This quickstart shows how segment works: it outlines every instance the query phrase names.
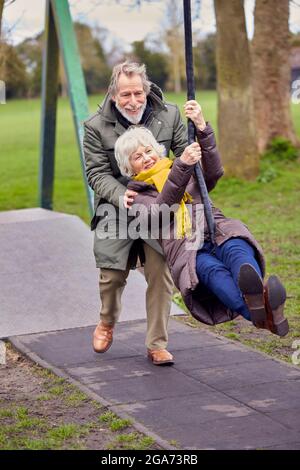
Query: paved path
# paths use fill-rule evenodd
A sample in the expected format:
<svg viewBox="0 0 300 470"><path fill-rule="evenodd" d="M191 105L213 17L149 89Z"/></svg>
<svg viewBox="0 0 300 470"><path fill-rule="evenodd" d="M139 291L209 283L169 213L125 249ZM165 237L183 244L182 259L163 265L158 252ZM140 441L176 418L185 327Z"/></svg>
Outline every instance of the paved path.
<svg viewBox="0 0 300 470"><path fill-rule="evenodd" d="M34 360L62 376L68 377L87 393L121 415L129 415L135 422L137 428L154 436L163 447L172 448L171 442L176 441L181 449L251 449L255 448L300 449L300 368L286 365L223 338L186 326L175 320L170 320L170 350L175 354L176 362L174 367L156 367L146 360L144 342L146 327L145 298L146 282L138 271L131 273L123 298L122 322L117 325L113 346L108 352L102 355L94 353L91 347L91 335L98 318L99 304L97 280L98 273L95 267L92 251L93 236L88 227L77 217L36 208L0 213L0 240L1 254L0 277L0 338L9 337L15 346ZM173 304L172 313L180 314L180 309Z"/></svg>
<svg viewBox="0 0 300 470"><path fill-rule="evenodd" d="M43 365L51 368L60 375L70 377L86 392L118 413L128 415L136 421L142 430L154 434L166 448L172 448L169 443L175 440L180 449L300 449L300 368L281 363L255 351L209 333L188 327L177 320L170 319L170 350L175 354L176 364L172 367L155 367L145 357L144 339L146 327L144 319L117 324L113 346L106 354L95 354L91 348L91 335L94 327L85 327L47 333L20 336L9 338L17 348Z"/></svg>
<svg viewBox="0 0 300 470"><path fill-rule="evenodd" d="M96 324L99 320L100 302L98 288L98 275L93 254L93 234L85 223L76 216L56 212L38 208L0 212L0 250L1 254L0 271L0 339L8 336L74 328ZM135 270L130 273L122 299L123 310L121 320L133 320L146 318L145 302L146 282L142 274ZM173 303L172 314L179 314L183 312Z"/></svg>

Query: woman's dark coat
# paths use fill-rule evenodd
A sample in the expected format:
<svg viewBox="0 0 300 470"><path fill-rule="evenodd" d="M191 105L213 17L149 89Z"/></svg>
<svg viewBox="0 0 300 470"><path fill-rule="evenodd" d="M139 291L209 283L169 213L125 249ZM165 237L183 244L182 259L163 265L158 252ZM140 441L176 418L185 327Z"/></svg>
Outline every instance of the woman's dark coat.
<svg viewBox="0 0 300 470"><path fill-rule="evenodd" d="M170 231L171 235L169 239L162 238L161 233L159 239L175 284L181 293L184 301L190 312L197 320L210 325L230 320L236 317L239 313L233 312L223 305L214 294L210 292L199 282L196 272L196 257L199 247L196 243L194 249L186 249L186 238L175 239L173 231L175 221L171 221ZM189 166L178 158L176 158L171 169L170 173L161 193L158 193L155 187L143 182L133 181L129 182L127 188L138 192L133 205L133 209L140 204L147 208L146 216L149 220L151 211L153 222L153 207L159 208L161 204L172 205L181 201L186 190L192 197L192 215L193 235L190 242L196 239L197 233L195 229L198 215L196 211L197 205L202 203L197 182L194 176L194 166ZM263 272L265 271L265 264L262 249L248 229L241 221L225 217L221 211L213 206L213 213L216 226L215 239L216 244L220 245L230 238L237 237L245 239L254 247L257 260ZM208 191L212 190L223 173L220 157L216 145L213 129L208 123L205 130L196 134L202 150L202 156L201 163ZM205 222L205 238L207 238L207 228Z"/></svg>

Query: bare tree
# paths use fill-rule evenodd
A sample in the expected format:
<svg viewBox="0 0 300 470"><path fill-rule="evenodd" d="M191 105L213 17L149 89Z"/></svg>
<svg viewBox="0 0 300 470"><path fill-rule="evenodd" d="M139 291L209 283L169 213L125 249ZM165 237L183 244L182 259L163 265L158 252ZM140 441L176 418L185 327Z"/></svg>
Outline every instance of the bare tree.
<svg viewBox="0 0 300 470"><path fill-rule="evenodd" d="M264 151L271 139L276 136L284 136L295 144L298 143L292 122L290 110L290 67L289 62L290 44L289 21L289 0L256 0L255 9L255 33L251 49L254 99L258 146L260 152Z"/></svg>
<svg viewBox="0 0 300 470"><path fill-rule="evenodd" d="M0 0L0 79L4 80L5 76L5 72L6 52L6 46L3 39L2 30L1 28L2 22L3 13L5 0Z"/></svg>
<svg viewBox="0 0 300 470"><path fill-rule="evenodd" d="M223 0L214 0L217 26L217 42L216 46L218 103L218 113L219 145L225 169L227 175L248 178L257 176L259 168L259 159L256 142L253 114L253 104L251 82L251 69L249 48L246 30L243 0L231 0L227 3Z"/></svg>
<svg viewBox="0 0 300 470"><path fill-rule="evenodd" d="M0 39L1 37L1 33L2 29L1 28L2 24L2 20L4 7L9 5L15 2L15 0L0 0Z"/></svg>
<svg viewBox="0 0 300 470"><path fill-rule="evenodd" d="M4 5L4 1L6 0L0 0L0 39L1 37L1 30L2 20Z"/></svg>
<svg viewBox="0 0 300 470"><path fill-rule="evenodd" d="M169 48L169 75L172 88L177 94L182 91L182 80L185 76L184 47L183 24L183 14L182 3L177 0L167 0L165 8L165 12L163 24L163 40Z"/></svg>

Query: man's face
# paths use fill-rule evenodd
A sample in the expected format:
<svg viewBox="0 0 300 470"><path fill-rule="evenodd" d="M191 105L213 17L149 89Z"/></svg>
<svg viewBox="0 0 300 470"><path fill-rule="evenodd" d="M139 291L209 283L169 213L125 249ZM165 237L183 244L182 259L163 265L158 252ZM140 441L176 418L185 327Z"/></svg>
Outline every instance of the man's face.
<svg viewBox="0 0 300 470"><path fill-rule="evenodd" d="M134 74L129 77L124 74L121 74L118 81L118 86L116 95L112 97L115 102L117 108L125 118L129 121L134 124L138 124L141 119L146 106L146 94L143 88L143 84L140 75Z"/></svg>

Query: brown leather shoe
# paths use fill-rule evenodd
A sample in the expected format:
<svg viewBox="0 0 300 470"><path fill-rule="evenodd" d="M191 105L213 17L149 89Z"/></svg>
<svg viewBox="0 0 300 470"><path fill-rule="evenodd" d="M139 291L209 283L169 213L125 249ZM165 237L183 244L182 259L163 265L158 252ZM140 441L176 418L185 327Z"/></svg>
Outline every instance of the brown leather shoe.
<svg viewBox="0 0 300 470"><path fill-rule="evenodd" d="M172 355L165 349L159 350L149 350L148 348L148 357L151 362L155 365L172 365L174 364L174 360Z"/></svg>
<svg viewBox="0 0 300 470"><path fill-rule="evenodd" d="M99 353L103 353L107 351L111 346L113 341L113 330L114 326L112 325L106 325L104 324L100 321L93 333L93 348L95 352Z"/></svg>
<svg viewBox="0 0 300 470"><path fill-rule="evenodd" d="M246 304L249 310L251 318L253 324L261 324L267 320L267 314L265 306L264 291L264 287L263 282L260 276L251 264L246 263L241 266L238 278L238 283Z"/></svg>
<svg viewBox="0 0 300 470"><path fill-rule="evenodd" d="M286 299L286 291L284 287L277 276L271 276L266 283L264 293L266 310L267 312L267 320L266 322L269 330L273 333L281 337L286 335L289 331L289 327L288 320L284 316L284 306Z"/></svg>
<svg viewBox="0 0 300 470"><path fill-rule="evenodd" d="M277 276L270 276L264 287L261 277L250 264L243 264L240 270L238 283L250 312L252 322L257 328L266 329L279 336L285 336L289 330L289 325L283 314L286 297L286 292L284 287L281 283Z"/></svg>

